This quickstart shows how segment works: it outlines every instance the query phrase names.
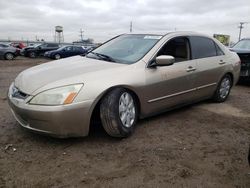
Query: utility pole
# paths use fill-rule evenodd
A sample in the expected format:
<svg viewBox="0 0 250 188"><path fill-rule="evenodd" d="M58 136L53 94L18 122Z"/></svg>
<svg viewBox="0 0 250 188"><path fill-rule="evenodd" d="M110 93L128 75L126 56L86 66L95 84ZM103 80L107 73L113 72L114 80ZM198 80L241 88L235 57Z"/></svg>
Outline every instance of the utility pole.
<svg viewBox="0 0 250 188"><path fill-rule="evenodd" d="M80 35L79 36L81 37L81 41L83 41L83 34L84 32L81 28L80 31Z"/></svg>
<svg viewBox="0 0 250 188"><path fill-rule="evenodd" d="M132 21L130 23L130 33L132 33L133 28Z"/></svg>
<svg viewBox="0 0 250 188"><path fill-rule="evenodd" d="M248 22L241 22L238 24L241 24L237 27L240 29L239 32L239 42L241 38L242 29L245 28L242 26Z"/></svg>

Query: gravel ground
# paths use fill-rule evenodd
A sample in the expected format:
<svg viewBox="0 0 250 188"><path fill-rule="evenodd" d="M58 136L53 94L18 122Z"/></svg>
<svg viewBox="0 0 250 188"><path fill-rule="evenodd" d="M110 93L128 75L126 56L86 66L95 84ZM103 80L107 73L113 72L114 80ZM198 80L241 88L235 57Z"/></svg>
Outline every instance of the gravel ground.
<svg viewBox="0 0 250 188"><path fill-rule="evenodd" d="M0 61L0 187L131 187L218 187L222 188L239 187L250 187L250 169L247 162L247 153L250 141L250 84L242 84L234 87L229 98L225 103L217 104L207 101L139 121L136 131L131 137L124 139L115 139L106 135L102 128L98 128L91 132L89 136L84 138L64 139L56 139L31 133L19 127L11 113L6 100L6 94L9 86L18 73L27 68L48 61L44 59L29 59L20 57L12 61Z"/></svg>

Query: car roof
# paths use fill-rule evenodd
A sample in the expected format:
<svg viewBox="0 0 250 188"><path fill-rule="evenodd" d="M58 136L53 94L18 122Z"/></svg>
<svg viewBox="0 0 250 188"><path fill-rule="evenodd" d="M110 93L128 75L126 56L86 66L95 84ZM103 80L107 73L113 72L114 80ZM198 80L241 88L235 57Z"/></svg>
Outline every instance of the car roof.
<svg viewBox="0 0 250 188"><path fill-rule="evenodd" d="M175 35L190 35L207 37L212 38L208 35L197 32L191 31L172 31L174 32L169 32L161 34L157 33L159 34L151 33L124 33L127 35L150 35L161 36L166 37L164 36Z"/></svg>

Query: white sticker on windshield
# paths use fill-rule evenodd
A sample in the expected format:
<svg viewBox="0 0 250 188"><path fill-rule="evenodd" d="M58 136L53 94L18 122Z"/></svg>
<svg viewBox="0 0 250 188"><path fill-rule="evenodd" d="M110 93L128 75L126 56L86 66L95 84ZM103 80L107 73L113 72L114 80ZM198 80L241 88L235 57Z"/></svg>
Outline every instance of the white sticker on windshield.
<svg viewBox="0 0 250 188"><path fill-rule="evenodd" d="M158 40L162 38L162 36L152 35L147 35L143 38L146 39L157 39Z"/></svg>

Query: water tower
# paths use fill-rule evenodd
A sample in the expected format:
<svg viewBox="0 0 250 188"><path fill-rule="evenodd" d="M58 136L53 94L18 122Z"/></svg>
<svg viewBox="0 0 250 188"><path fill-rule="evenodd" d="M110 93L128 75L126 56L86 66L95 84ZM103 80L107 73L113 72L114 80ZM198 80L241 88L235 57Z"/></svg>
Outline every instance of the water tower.
<svg viewBox="0 0 250 188"><path fill-rule="evenodd" d="M63 27L61 26L55 26L55 42L62 43L60 42L64 42Z"/></svg>

